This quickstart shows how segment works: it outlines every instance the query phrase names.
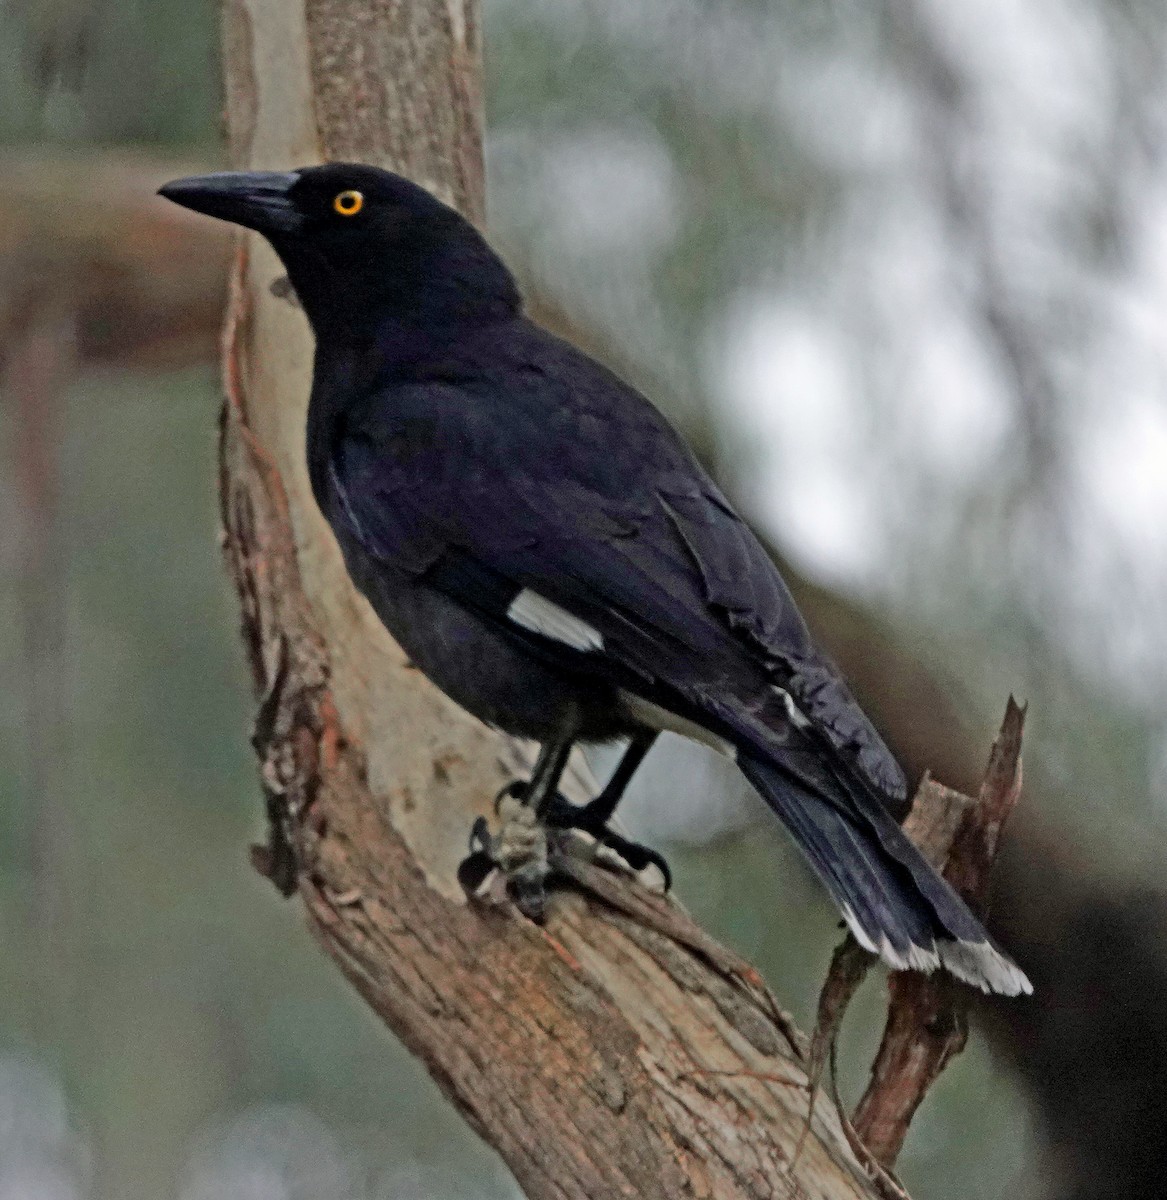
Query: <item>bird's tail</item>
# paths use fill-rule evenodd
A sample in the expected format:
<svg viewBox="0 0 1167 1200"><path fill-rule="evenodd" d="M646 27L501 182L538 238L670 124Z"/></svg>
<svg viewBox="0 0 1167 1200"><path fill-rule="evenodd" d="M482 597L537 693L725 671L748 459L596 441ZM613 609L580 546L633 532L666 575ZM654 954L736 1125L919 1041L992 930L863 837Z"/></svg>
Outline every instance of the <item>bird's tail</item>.
<svg viewBox="0 0 1167 1200"><path fill-rule="evenodd" d="M833 898L857 941L894 968L928 972L942 966L959 978L988 992L1015 995L1033 991L1028 978L993 942L965 904L930 865L875 796L852 794L860 786L800 765L790 765L743 746L737 762L744 774L782 821Z"/></svg>

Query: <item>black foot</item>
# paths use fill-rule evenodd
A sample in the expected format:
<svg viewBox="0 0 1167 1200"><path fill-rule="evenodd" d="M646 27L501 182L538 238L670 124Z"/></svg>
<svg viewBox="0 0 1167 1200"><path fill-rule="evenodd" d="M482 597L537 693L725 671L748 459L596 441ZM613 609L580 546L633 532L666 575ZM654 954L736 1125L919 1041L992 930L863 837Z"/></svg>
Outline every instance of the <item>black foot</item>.
<svg viewBox="0 0 1167 1200"><path fill-rule="evenodd" d="M609 827L610 807L602 795L584 806L575 805L557 793L549 805L544 820L549 829L567 831L577 830L594 838L599 848L617 857L633 874L639 875L654 866L659 871L665 892L671 889L672 881L671 871L664 857L654 850L624 837Z"/></svg>
<svg viewBox="0 0 1167 1200"><path fill-rule="evenodd" d="M469 854L459 865L457 871L458 881L468 896L478 895L497 865L490 854L490 834L486 818L479 816L473 824L469 840Z"/></svg>
<svg viewBox="0 0 1167 1200"><path fill-rule="evenodd" d="M530 785L529 780L515 779L506 785L496 794L493 805L496 816L503 816L504 805L508 806L507 801L516 801L521 804L525 804L526 798Z"/></svg>
<svg viewBox="0 0 1167 1200"><path fill-rule="evenodd" d="M604 793L585 805L574 804L556 791L548 802L543 819L547 829L565 831L578 830L595 839L599 846L617 856L632 874L637 875L654 866L662 877L664 891L671 891L672 875L666 860L655 850L630 840L611 829L608 824L612 807ZM528 783L522 780L515 780L500 790L495 799L495 811L501 815L503 804L509 801L525 802Z"/></svg>

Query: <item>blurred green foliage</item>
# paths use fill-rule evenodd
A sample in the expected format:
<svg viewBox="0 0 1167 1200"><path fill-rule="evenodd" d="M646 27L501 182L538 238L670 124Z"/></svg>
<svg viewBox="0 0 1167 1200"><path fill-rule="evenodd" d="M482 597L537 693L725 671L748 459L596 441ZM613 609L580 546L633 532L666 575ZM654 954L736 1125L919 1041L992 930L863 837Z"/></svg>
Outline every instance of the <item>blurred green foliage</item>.
<svg viewBox="0 0 1167 1200"><path fill-rule="evenodd" d="M0 142L91 146L137 144L214 150L219 102L217 5L209 3L182 4L173 0L12 0L0 9Z"/></svg>
<svg viewBox="0 0 1167 1200"><path fill-rule="evenodd" d="M247 864L246 847L262 830L254 769L246 742L252 704L235 633L237 614L217 553L213 430L217 391L212 371L171 378L118 377L80 382L70 394L64 456L68 631L64 655L69 720L52 778L67 817L47 867L64 922L50 936L50 962L27 851L37 815L22 804L19 788L5 787L6 860L0 876L0 1051L28 1053L55 1068L95 1157L96 1197L150 1200L177 1194L197 1137L250 1105L298 1103L356 1141L346 1149L382 1172L419 1162L427 1195L511 1195L501 1168L466 1131L414 1062L382 1030L315 947L296 915ZM19 696L6 697L0 763L21 763ZM0 634L0 660L9 672L18 659L17 621Z"/></svg>

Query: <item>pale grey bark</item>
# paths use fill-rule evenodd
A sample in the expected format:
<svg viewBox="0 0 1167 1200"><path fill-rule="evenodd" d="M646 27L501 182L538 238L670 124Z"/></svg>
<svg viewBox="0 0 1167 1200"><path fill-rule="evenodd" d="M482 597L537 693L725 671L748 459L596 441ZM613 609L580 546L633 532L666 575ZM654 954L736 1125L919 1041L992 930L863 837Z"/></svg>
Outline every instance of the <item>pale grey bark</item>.
<svg viewBox="0 0 1167 1200"><path fill-rule="evenodd" d="M421 1058L454 1104L502 1156L530 1197L860 1197L872 1195L827 1105L820 1103L813 1134L793 1164L807 1104L801 1042L753 971L707 938L680 910L591 868L561 897L545 931L504 910L467 907L453 878L471 823L515 769L515 748L459 712L409 666L350 583L308 489L302 443L312 344L302 313L278 293L279 265L265 244L253 238L240 248L226 336L222 495L227 555L243 604L244 632L262 702L255 735L276 836L257 863L299 890L316 936L390 1028ZM483 212L478 14L470 0L346 3L335 0L231 0L225 18L228 131L235 166L285 168L327 158L355 157L405 171L477 217Z"/></svg>

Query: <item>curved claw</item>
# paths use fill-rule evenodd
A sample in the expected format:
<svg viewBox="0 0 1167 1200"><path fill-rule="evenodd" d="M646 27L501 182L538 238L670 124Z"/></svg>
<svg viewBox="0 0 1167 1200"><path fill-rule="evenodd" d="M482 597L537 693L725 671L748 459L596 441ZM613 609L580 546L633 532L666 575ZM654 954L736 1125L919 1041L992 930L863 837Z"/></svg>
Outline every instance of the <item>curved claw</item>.
<svg viewBox="0 0 1167 1200"><path fill-rule="evenodd" d="M672 886L672 874L667 862L660 853L642 844L634 842L607 829L598 839L601 845L614 852L638 875L650 866L655 866L662 875L665 893L670 891Z"/></svg>
<svg viewBox="0 0 1167 1200"><path fill-rule="evenodd" d="M459 882L469 898L483 896L488 880L497 872L502 872L506 882L507 894L523 915L539 923L543 920L547 903L546 882L548 871L545 834L534 822L534 814L529 810L523 810L527 819L507 827L497 836L493 835L486 817L479 816L474 820L469 837L469 854L458 866L456 874Z"/></svg>
<svg viewBox="0 0 1167 1200"><path fill-rule="evenodd" d="M487 880L497 867L488 823L484 817L480 816L473 822L468 841L468 856L459 863L456 874L459 883L468 897L478 896Z"/></svg>
<svg viewBox="0 0 1167 1200"><path fill-rule="evenodd" d="M522 802L525 798L526 792L529 785L527 781L519 779L515 779L501 788L495 796L493 804L495 815L500 816L501 803L506 799L513 799Z"/></svg>
<svg viewBox="0 0 1167 1200"><path fill-rule="evenodd" d="M672 874L667 862L659 852L627 838L611 829L603 818L606 808L594 801L585 805L574 805L557 792L544 818L550 828L568 830L577 829L594 837L600 845L611 851L626 863L632 873L639 874L650 866L655 866L663 877L665 891L671 890Z"/></svg>
<svg viewBox="0 0 1167 1200"><path fill-rule="evenodd" d="M489 851L491 839L488 821L481 815L474 820L469 836L468 847L471 854Z"/></svg>
<svg viewBox="0 0 1167 1200"><path fill-rule="evenodd" d="M522 914L539 923L544 919L547 901L548 865L545 854L514 863L504 847L501 837L492 836L487 820L480 816L474 822L469 839L469 855L458 867L458 880L469 896L479 896L487 879L497 870L502 870L506 878L506 893ZM537 824L546 829L566 831L579 830L595 839L596 844L611 853L632 875L641 876L650 866L659 871L666 892L672 888L672 874L667 862L659 852L627 838L611 829L607 822L612 807L602 797L583 805L574 804L557 792L550 799ZM528 784L516 779L501 789L495 799L495 809L498 814L506 799L523 802ZM522 815L528 823L537 819L532 812L526 809Z"/></svg>
<svg viewBox="0 0 1167 1200"><path fill-rule="evenodd" d="M483 850L472 853L459 864L456 873L459 883L468 897L478 896L490 875L496 870L496 865L491 857Z"/></svg>

